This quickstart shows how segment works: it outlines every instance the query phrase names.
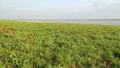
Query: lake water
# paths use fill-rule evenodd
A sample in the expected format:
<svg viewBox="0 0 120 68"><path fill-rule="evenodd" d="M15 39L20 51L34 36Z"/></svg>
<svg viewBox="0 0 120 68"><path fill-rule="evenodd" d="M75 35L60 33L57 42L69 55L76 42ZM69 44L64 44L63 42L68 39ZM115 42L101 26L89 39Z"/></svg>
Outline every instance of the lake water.
<svg viewBox="0 0 120 68"><path fill-rule="evenodd" d="M31 22L43 22L56 23L62 23L75 24L93 24L106 25L113 25L120 26L120 20L49 20L45 19L47 20L16 20L18 21Z"/></svg>

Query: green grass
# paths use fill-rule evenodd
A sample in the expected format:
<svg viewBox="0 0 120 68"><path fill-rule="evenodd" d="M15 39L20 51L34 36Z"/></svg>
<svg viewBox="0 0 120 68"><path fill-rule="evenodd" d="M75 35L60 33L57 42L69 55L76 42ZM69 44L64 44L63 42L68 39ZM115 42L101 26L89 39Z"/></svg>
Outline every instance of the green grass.
<svg viewBox="0 0 120 68"><path fill-rule="evenodd" d="M52 23L54 24L44 23L29 23L10 21L2 21L1 19L0 24L0 68L106 68L105 63L108 59L110 61L110 65L109 68L119 68L120 66L120 26L116 26L98 25L92 25L72 24L58 24ZM3 32L3 31L5 27L8 32ZM13 34L8 34L13 31L15 31L15 33Z"/></svg>

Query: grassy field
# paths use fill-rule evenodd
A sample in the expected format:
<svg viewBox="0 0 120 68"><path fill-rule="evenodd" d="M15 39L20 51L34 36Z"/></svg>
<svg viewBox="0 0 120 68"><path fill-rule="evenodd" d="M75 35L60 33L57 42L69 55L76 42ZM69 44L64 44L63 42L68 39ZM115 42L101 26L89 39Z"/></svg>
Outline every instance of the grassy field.
<svg viewBox="0 0 120 68"><path fill-rule="evenodd" d="M29 23L10 21L2 21L1 19L0 24L0 68L108 68L119 68L120 66L120 26L116 26L98 25L94 25L72 24L58 24L52 23L54 24L46 23Z"/></svg>

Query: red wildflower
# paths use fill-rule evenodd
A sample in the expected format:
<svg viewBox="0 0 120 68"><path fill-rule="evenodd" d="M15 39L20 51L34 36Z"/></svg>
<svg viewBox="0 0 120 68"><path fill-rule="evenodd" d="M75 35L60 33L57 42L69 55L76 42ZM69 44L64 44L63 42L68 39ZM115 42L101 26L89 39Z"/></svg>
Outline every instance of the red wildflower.
<svg viewBox="0 0 120 68"><path fill-rule="evenodd" d="M108 67L110 66L110 62L107 60L105 63L107 68Z"/></svg>
<svg viewBox="0 0 120 68"><path fill-rule="evenodd" d="M16 32L17 31L12 31L12 34L15 34Z"/></svg>
<svg viewBox="0 0 120 68"><path fill-rule="evenodd" d="M16 30L12 30L14 31L10 31L9 34L16 34Z"/></svg>
<svg viewBox="0 0 120 68"><path fill-rule="evenodd" d="M3 31L4 33L8 33L8 30L4 29Z"/></svg>

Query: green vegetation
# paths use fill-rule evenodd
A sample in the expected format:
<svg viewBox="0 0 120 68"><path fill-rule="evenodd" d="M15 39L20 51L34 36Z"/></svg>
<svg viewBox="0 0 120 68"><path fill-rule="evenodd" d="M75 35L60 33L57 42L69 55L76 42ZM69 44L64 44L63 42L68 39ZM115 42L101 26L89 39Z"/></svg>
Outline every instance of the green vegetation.
<svg viewBox="0 0 120 68"><path fill-rule="evenodd" d="M106 61L109 60L110 64L109 63L109 68L119 68L120 66L120 26L116 26L98 25L92 25L72 24L58 24L52 23L54 24L44 23L29 23L10 21L0 21L0 68L106 68Z"/></svg>

